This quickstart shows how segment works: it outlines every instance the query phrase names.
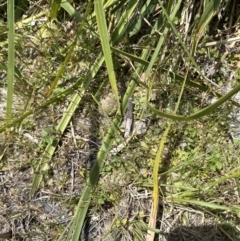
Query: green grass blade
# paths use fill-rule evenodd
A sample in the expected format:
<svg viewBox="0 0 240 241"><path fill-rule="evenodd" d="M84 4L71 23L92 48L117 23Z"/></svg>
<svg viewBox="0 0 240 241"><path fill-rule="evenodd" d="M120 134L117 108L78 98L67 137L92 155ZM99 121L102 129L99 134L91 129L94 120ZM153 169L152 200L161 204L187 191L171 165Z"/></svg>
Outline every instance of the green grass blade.
<svg viewBox="0 0 240 241"><path fill-rule="evenodd" d="M7 16L8 26L8 63L7 82L8 80L7 87L7 107L6 118L8 122L12 117L12 110L13 98L14 78L14 61L15 55L14 36L15 31L14 28L14 0L8 0L7 4L8 6Z"/></svg>
<svg viewBox="0 0 240 241"><path fill-rule="evenodd" d="M231 172L222 177L217 180L213 182L208 183L205 185L201 187L201 191L205 191L210 190L218 185L227 181L228 180L235 178L239 178L240 174L240 173L238 170L237 172L231 173ZM185 191L180 194L178 194L178 199L188 198L199 195L199 189L195 189L197 190L189 191Z"/></svg>
<svg viewBox="0 0 240 241"><path fill-rule="evenodd" d="M133 29L134 28L134 24L130 18L137 6L138 2L138 0L130 0L128 3L128 7L126 11L122 14L122 16L119 21L118 27L111 33L111 37L114 39L116 39L119 41L124 38L126 37L127 33ZM126 24L127 23L129 24Z"/></svg>
<svg viewBox="0 0 240 241"><path fill-rule="evenodd" d="M61 0L53 0L52 3L51 9L50 12L50 18L51 20L56 19L57 15L58 12L61 6Z"/></svg>
<svg viewBox="0 0 240 241"><path fill-rule="evenodd" d="M151 111L160 116L168 118L173 120L184 121L188 121L200 118L209 114L218 107L227 101L233 96L240 91L240 85L238 85L230 91L225 95L218 99L217 101L203 109L198 111L193 114L189 116L184 117L184 116L170 114L163 112L160 111L156 109L148 103L148 106Z"/></svg>
<svg viewBox="0 0 240 241"><path fill-rule="evenodd" d="M197 25L195 30L196 32L193 44L192 53L195 53L197 46L201 37L202 37L204 29L206 28L213 17L217 12L221 3L221 0L211 0L208 4L204 10L204 11Z"/></svg>
<svg viewBox="0 0 240 241"><path fill-rule="evenodd" d="M213 182L206 184L202 189L202 190L206 190L212 188L217 185L226 181L233 178L239 178L240 176L240 171L232 173L228 174L230 173L224 174L226 175Z"/></svg>
<svg viewBox="0 0 240 241"><path fill-rule="evenodd" d="M66 55L64 60L61 65L59 70L56 76L51 84L50 88L47 94L47 98L48 97L52 94L58 83L60 78L61 78L65 70L65 68L70 59L71 56L73 52L77 42L78 37L76 37L74 41L70 45L68 48L69 49Z"/></svg>
<svg viewBox="0 0 240 241"><path fill-rule="evenodd" d="M226 211L237 212L239 213L239 208L235 208L229 207L222 205L216 204L214 203L201 201L197 200L184 199L178 198L174 198L174 196L172 200L175 202L182 203L194 204L200 206L205 207L216 210L222 210Z"/></svg>
<svg viewBox="0 0 240 241"><path fill-rule="evenodd" d="M127 108L128 99L132 96L136 86L135 78L133 78L129 84L126 92L123 98L122 102L121 111L119 109L115 118L112 123L110 128L106 136L103 141L98 153L94 166L93 166L86 184L80 199L72 221L73 228L71 227L68 233L68 239L75 241L79 240L79 236L82 229L83 223L89 207L90 201L92 197L92 190L96 185L98 181L105 160L110 150L114 138L112 138L120 125L122 117L122 114L124 114ZM144 50L141 57L143 59L147 59L149 56L150 50ZM138 76L141 75L142 70L142 66L139 66L136 71ZM72 234L73 229L75 233ZM73 240L71 238L73 234Z"/></svg>
<svg viewBox="0 0 240 241"><path fill-rule="evenodd" d="M151 15L152 11L153 13L155 8L156 8L156 4L155 2L151 0L147 0L144 4L139 12L140 18L136 18L134 25L134 28L129 33L129 40L134 39L135 36L139 33L142 28L143 20L143 18L145 18L147 19L149 15Z"/></svg>
<svg viewBox="0 0 240 241"><path fill-rule="evenodd" d="M98 28L103 52L106 64L109 77L110 84L112 88L112 89L119 106L119 98L115 75L112 58L111 54L109 41L108 34L107 26L104 12L103 5L101 0L95 0L95 10Z"/></svg>
<svg viewBox="0 0 240 241"><path fill-rule="evenodd" d="M69 14L69 15L74 17L77 21L77 22L81 22L82 20L82 18L79 12L77 11L76 10L67 0L62 0L61 3L61 7L65 9Z"/></svg>
<svg viewBox="0 0 240 241"><path fill-rule="evenodd" d="M69 121L73 113L73 111L79 103L81 101L81 97L89 86L90 82L94 77L99 69L102 65L104 59L102 55L100 55L95 62L91 68L89 72L89 74L84 80L82 83L81 87L77 86L80 84L77 84L69 89L68 91L63 93L63 97L67 94L71 94L74 89L79 88L81 91L80 95L78 92L73 98L72 105L72 106L68 108L68 109L65 113L56 130L60 134L61 134L63 129L67 127L67 121ZM36 173L33 179L31 193L33 194L37 189L38 188L43 176L44 172L48 170L49 164L48 164L53 154L57 144L57 140L47 146L44 153L41 158L39 164L37 168L37 175ZM123 28L120 24L118 28L122 29L126 31L127 27ZM119 41L119 39L113 39L113 42ZM31 111L27 114L29 114L33 113L33 111ZM55 101L56 98L53 98L52 101ZM49 105L50 101L46 103ZM133 8L132 11L134 10ZM68 117L65 116L67 115Z"/></svg>
<svg viewBox="0 0 240 241"><path fill-rule="evenodd" d="M179 8L182 1L181 0L176 3L172 12L168 18L167 21L168 19L166 26L164 26L163 34L159 39L158 43L153 54L150 62L146 71L146 75L148 76L148 75L152 69L155 62L160 53L160 49L161 50L166 37L170 29L170 24L175 16L177 12L178 10L179 12ZM163 13L167 16L168 16L166 11ZM168 6L169 8L171 7L169 6Z"/></svg>
<svg viewBox="0 0 240 241"><path fill-rule="evenodd" d="M133 60L131 61L136 61L138 63L142 65L148 66L149 62L145 60L141 59L141 58L129 53L123 51L113 47L111 47L111 48L113 52L126 57L129 59Z"/></svg>

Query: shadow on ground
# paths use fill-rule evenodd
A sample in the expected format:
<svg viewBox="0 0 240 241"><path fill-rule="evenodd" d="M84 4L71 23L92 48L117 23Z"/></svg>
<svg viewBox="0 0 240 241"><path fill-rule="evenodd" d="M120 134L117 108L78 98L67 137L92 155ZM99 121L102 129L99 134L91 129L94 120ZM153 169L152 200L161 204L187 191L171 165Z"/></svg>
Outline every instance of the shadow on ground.
<svg viewBox="0 0 240 241"><path fill-rule="evenodd" d="M163 238L164 237L157 239L163 241L240 241L240 233L236 228L232 226L227 224L222 224L224 225L220 225L212 226L214 225L194 226L187 227L185 226L181 226L173 229Z"/></svg>

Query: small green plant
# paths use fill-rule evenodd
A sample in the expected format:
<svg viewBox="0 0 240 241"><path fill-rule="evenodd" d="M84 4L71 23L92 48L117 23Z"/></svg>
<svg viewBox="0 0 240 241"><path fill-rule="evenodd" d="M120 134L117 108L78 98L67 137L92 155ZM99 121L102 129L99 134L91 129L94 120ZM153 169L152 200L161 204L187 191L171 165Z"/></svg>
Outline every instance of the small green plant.
<svg viewBox="0 0 240 241"><path fill-rule="evenodd" d="M52 145L53 143L59 135L57 134L56 130L55 130L52 128L44 128L46 129L42 130L41 135L42 138L40 144L39 142L39 147L41 148L47 145Z"/></svg>
<svg viewBox="0 0 240 241"><path fill-rule="evenodd" d="M217 150L210 154L212 155L208 157L207 156L206 160L208 163L211 171L221 171L221 170L223 167L224 159L222 159L222 153L221 153Z"/></svg>

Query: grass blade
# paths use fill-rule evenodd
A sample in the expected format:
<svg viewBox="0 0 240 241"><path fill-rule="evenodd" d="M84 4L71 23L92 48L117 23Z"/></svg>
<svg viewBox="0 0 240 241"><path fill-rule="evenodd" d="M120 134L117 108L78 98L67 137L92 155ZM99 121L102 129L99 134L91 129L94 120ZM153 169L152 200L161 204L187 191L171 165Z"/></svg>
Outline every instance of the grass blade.
<svg viewBox="0 0 240 241"><path fill-rule="evenodd" d="M108 34L107 26L104 12L103 5L101 0L95 0L95 10L98 27L99 32L100 36L101 44L105 60L108 72L110 83L111 86L117 102L118 102L118 107L120 107L119 102L119 98L117 86L116 81L115 73L114 71L112 58L111 54L109 41Z"/></svg>
<svg viewBox="0 0 240 241"><path fill-rule="evenodd" d="M104 58L101 53L91 68L87 77L83 81L80 88L79 87L79 83L76 84L68 90L63 92L63 98L67 94L69 94L78 87L80 89L80 92L75 94L72 100L70 105L65 113L56 129L56 130L60 135L66 127L76 108L79 104L83 95L88 87L91 81L94 77L99 69L102 65ZM31 193L32 195L36 191L40 184L44 173L48 170L49 166L49 161L50 161L59 140L55 140L55 141L47 146L38 165L37 170L37 174L35 174L33 179ZM82 196L80 200L80 207L84 206L84 208L88 209L88 206L84 203L92 196L86 191L84 191ZM70 4L66 3L66 4L62 2L62 7L76 17L78 14ZM81 211L81 215L76 211L77 213L74 219L73 226L75 222L79 224L82 218L84 220L85 216L80 216L86 214L85 209ZM122 29L122 31L126 31L127 29L125 22L120 22L116 29ZM113 38L112 42L115 43L121 40L118 36L114 36L117 38ZM79 227L75 231L76 226L70 229L77 233L76 236L79 235ZM134 11L133 7L127 11L127 16L132 11ZM125 103L125 109L127 105L127 100L126 99L122 101ZM135 81L131 84L135 86ZM129 95L133 93L133 89L129 94ZM79 16L75 19L79 20ZM31 112L27 114L32 114L32 110ZM55 98L52 98L53 102ZM96 176L98 177L100 173ZM124 24L124 27L121 25ZM49 106L49 101L48 104Z"/></svg>
<svg viewBox="0 0 240 241"><path fill-rule="evenodd" d="M168 118L173 120L184 121L189 121L200 118L206 115L211 114L211 112L224 103L229 100L230 100L230 98L240 91L240 85L238 85L230 91L225 95L218 99L217 101L210 105L196 112L189 116L184 117L184 116L170 114L162 112L158 110L153 107L148 103L148 107L149 107L151 111L160 116Z"/></svg>
<svg viewBox="0 0 240 241"><path fill-rule="evenodd" d="M8 122L12 117L12 110L13 98L14 78L14 61L15 55L14 36L14 31L15 33L14 26L14 0L8 0L7 5L8 5L8 9L7 14L8 14L7 18L8 24L8 61L7 82L8 80L7 89L7 107L6 118Z"/></svg>
<svg viewBox="0 0 240 241"><path fill-rule="evenodd" d="M56 19L58 11L61 5L61 0L53 0L50 12L50 18L51 20Z"/></svg>
<svg viewBox="0 0 240 241"><path fill-rule="evenodd" d="M197 25L196 26L196 32L193 45L192 52L193 53L195 53L197 46L201 37L202 37L204 29L206 28L213 17L216 14L221 2L221 0L211 0L206 7L206 9L204 9L204 11Z"/></svg>
<svg viewBox="0 0 240 241"><path fill-rule="evenodd" d="M82 18L79 12L75 10L75 9L68 1L64 0L62 0L61 3L61 7L65 9L69 14L69 15L74 17L78 22L81 22L82 20Z"/></svg>
<svg viewBox="0 0 240 241"><path fill-rule="evenodd" d="M46 97L47 97L51 96L58 83L60 78L61 78L63 73L64 73L65 69L66 66L69 61L72 54L76 45L76 42L78 37L77 36L75 40L74 38L73 44L72 42L68 48L69 49L66 55L64 60L61 65L59 70L56 76L51 84L50 89L49 89L47 94Z"/></svg>
<svg viewBox="0 0 240 241"><path fill-rule="evenodd" d="M194 204L199 206L206 207L211 209L220 210L229 211L237 213L239 213L239 208L235 208L229 207L222 205L216 204L214 203L201 201L197 200L183 199L177 198L173 198L173 201L176 202L183 203Z"/></svg>

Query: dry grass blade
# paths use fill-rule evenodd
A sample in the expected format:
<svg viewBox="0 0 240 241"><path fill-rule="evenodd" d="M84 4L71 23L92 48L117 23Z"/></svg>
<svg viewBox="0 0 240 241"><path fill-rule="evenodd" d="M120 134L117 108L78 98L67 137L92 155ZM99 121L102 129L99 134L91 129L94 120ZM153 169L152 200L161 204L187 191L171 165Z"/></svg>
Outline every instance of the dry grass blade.
<svg viewBox="0 0 240 241"><path fill-rule="evenodd" d="M215 46L223 44L231 43L234 42L234 43L236 42L240 42L240 38L239 36L237 37L229 38L224 40L216 41L205 43L200 45L200 47L206 47Z"/></svg>
<svg viewBox="0 0 240 241"><path fill-rule="evenodd" d="M165 144L169 131L171 127L171 120L168 124L168 126L164 132L162 136L162 138L159 144L158 150L154 161L153 172L153 188L152 205L148 227L152 229L156 228L156 224L158 211L159 205L159 177L158 170L159 172L159 167L161 164L162 156ZM151 230L148 230L148 234L146 240L149 241L153 241L155 237L155 232Z"/></svg>

